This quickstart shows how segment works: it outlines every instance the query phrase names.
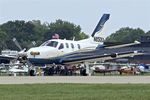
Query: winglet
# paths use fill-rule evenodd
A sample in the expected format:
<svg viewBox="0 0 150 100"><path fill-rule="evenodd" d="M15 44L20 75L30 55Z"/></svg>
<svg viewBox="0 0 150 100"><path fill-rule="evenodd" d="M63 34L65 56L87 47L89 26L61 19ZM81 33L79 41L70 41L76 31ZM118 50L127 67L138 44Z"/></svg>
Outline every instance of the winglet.
<svg viewBox="0 0 150 100"><path fill-rule="evenodd" d="M110 15L111 14L103 14L103 15L98 23L91 36L94 37L95 33L101 30L102 30L103 27L106 21L109 19Z"/></svg>

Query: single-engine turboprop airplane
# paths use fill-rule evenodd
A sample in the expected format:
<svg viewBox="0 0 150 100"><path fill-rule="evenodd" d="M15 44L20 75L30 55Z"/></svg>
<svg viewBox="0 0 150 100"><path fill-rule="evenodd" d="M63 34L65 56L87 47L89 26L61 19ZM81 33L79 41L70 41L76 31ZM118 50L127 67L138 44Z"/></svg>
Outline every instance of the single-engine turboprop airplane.
<svg viewBox="0 0 150 100"><path fill-rule="evenodd" d="M108 48L106 49L117 48L132 45L139 44L139 42L132 43L120 45L108 47L107 46L103 46L103 42L104 38L98 36L101 36L103 32L102 31L103 28L105 23L109 18L110 14L104 14L98 23L92 34L90 38L82 40L76 41L71 40L53 39L47 41L42 44L41 46L32 48L27 51L27 57L30 62L35 65L39 65L52 64L68 64L83 63L89 61L95 61L103 59L110 59L118 57L124 57L132 55L132 56L135 55L140 54L136 51L129 51L114 53L113 54L108 52L108 54L100 54L99 51L100 53L102 49L100 48Z"/></svg>
<svg viewBox="0 0 150 100"><path fill-rule="evenodd" d="M51 62L47 62L47 59L55 58L69 53L84 49L88 48L93 49L95 49L100 43L102 46L104 38L102 37L97 37L101 35L98 34L102 34L101 32L103 28L105 23L109 18L110 14L104 14L97 25L90 38L82 40L77 41L71 40L54 39L49 40L43 43L41 46L32 48L28 50L27 55L30 62L35 64L41 62L39 63L43 64L41 63L46 64L48 63L51 64Z"/></svg>

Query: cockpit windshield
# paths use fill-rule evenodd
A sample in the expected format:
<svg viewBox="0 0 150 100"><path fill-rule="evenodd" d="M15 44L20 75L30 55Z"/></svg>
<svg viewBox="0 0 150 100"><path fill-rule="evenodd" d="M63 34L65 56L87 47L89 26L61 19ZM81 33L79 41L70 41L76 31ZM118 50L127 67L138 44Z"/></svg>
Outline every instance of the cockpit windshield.
<svg viewBox="0 0 150 100"><path fill-rule="evenodd" d="M50 41L45 41L47 42L42 43L40 46L44 46Z"/></svg>
<svg viewBox="0 0 150 100"><path fill-rule="evenodd" d="M58 43L59 42L53 41L48 41L44 42L41 46L46 46L57 47Z"/></svg>

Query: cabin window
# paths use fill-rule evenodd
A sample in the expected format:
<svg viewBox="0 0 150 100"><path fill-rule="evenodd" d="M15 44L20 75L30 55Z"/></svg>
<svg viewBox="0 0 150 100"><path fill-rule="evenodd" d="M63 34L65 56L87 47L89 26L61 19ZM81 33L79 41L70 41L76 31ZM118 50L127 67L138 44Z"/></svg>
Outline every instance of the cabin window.
<svg viewBox="0 0 150 100"><path fill-rule="evenodd" d="M77 44L79 50L80 48L81 50L80 44Z"/></svg>
<svg viewBox="0 0 150 100"><path fill-rule="evenodd" d="M63 43L61 43L58 49L63 49L64 47Z"/></svg>
<svg viewBox="0 0 150 100"><path fill-rule="evenodd" d="M74 49L74 46L72 42L71 45L72 49Z"/></svg>
<svg viewBox="0 0 150 100"><path fill-rule="evenodd" d="M66 48L69 48L69 44L68 43L64 43L66 44Z"/></svg>

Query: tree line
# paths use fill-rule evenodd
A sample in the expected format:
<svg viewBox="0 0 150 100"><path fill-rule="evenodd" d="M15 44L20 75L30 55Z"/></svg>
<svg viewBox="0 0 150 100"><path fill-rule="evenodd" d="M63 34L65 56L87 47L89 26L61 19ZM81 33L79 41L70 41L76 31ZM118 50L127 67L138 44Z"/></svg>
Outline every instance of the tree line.
<svg viewBox="0 0 150 100"><path fill-rule="evenodd" d="M59 34L60 38L63 39L68 39L70 40L74 38L75 36L75 40L79 40L83 39L88 38L88 35L81 31L81 27L78 25L76 25L67 21L64 21L59 19L54 22L49 23L47 22L43 23L42 24L40 20L26 21L28 22L21 20L9 21L0 25L0 51L3 50L8 49L15 50L19 50L19 49L12 40L13 38L17 38L16 39L23 48L29 48L33 46L32 43L33 42L37 43L36 44L35 46L38 46L45 41L51 39L52 37L55 33ZM113 33L109 36L106 38L105 42L132 42L136 40L140 40L141 36L150 36L150 31L146 32L145 33L142 29L138 28L135 29L127 27L123 27L125 28L121 28L114 33Z"/></svg>
<svg viewBox="0 0 150 100"><path fill-rule="evenodd" d="M56 22L46 23L41 23L40 20L35 20L26 22L22 20L8 21L8 22L1 25L0 26L0 41L1 39L0 46L0 51L5 49L18 50L19 50L18 48L12 40L14 39L12 38L16 38L16 39L23 48L28 48L32 47L32 42L35 42L36 44L36 46L38 46L45 41L51 39L52 37L55 33L59 34L60 38L63 39L73 39L75 36L75 40L78 40L83 39L88 37L89 36L84 33L85 32L81 32L81 27L78 25L76 25L67 21L63 21L59 19L60 20L56 20Z"/></svg>
<svg viewBox="0 0 150 100"><path fill-rule="evenodd" d="M125 27L124 28L120 28L119 30L114 33L113 33L109 36L107 37L105 41L108 42L134 42L135 40L140 41L141 41L141 37L148 36L150 36L150 31L146 32L145 33L142 29L138 28L132 29L134 28Z"/></svg>

